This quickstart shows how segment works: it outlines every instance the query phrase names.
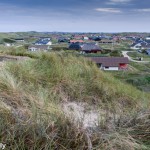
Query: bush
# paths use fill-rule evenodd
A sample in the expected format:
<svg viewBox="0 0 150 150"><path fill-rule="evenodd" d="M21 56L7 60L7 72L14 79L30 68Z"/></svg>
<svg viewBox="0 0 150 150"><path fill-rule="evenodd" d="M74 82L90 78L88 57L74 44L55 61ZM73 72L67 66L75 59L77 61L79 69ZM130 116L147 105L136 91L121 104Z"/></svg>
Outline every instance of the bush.
<svg viewBox="0 0 150 150"><path fill-rule="evenodd" d="M121 57L122 55L120 51L116 50L115 50L111 52L110 55L111 56L117 57Z"/></svg>

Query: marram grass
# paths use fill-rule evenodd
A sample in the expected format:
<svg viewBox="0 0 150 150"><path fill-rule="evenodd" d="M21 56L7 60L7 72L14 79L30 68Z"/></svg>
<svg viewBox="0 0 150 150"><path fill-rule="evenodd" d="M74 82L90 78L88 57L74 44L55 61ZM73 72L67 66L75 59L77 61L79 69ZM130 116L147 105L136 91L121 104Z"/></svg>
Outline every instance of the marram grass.
<svg viewBox="0 0 150 150"><path fill-rule="evenodd" d="M122 83L118 80L98 69L96 65L85 58L72 56L73 55L65 55L61 53L40 53L33 59L22 61L6 63L0 70L0 143L5 143L7 149L20 150L35 150L39 149L46 150L52 149L65 150L83 150L89 149L92 150L124 150L149 149L150 134L150 129L149 94L144 93L129 85ZM67 117L62 108L62 103L68 103L70 102L75 102L86 103L87 109L91 106L106 112L105 117L96 128L90 129L84 129L81 125L77 126ZM110 118L108 114L112 114L114 118L111 123L111 128L108 122Z"/></svg>

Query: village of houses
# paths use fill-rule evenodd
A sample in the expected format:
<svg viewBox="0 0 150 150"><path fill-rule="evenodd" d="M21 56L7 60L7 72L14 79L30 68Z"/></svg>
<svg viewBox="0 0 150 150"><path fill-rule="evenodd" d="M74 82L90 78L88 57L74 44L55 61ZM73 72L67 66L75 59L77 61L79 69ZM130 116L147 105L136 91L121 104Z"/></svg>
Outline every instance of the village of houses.
<svg viewBox="0 0 150 150"><path fill-rule="evenodd" d="M96 64L98 68L112 74L115 77L119 79L124 82L131 84L143 91L150 92L150 79L149 75L150 71L150 35L147 33L109 33L103 34L105 33L62 33L57 32L47 33L30 32L28 33L16 33L18 34L11 33L6 36L0 36L0 52L4 49L9 49L12 51L18 51L23 50L29 53L37 53L42 51L46 53L55 52L60 52L72 54L79 56L85 57ZM8 56L7 59L11 59Z"/></svg>
<svg viewBox="0 0 150 150"><path fill-rule="evenodd" d="M13 38L9 37L7 40L7 37L3 43L6 47L13 47L17 44L16 48L20 46L27 45L27 50L31 52L35 52L42 51L48 52L56 50L63 50L71 52L76 52L77 54L85 56L89 58L98 65L99 68L103 70L128 70L128 65L130 60L131 61L139 63L143 62L148 63L147 59L145 60L144 61L144 56L146 56L150 55L150 37L148 36L142 37L141 35L137 35L131 34L124 36L122 36L118 34L111 34L107 35L103 34L99 34L73 33L75 34L69 33L53 33L49 34L42 34L43 36L38 35L34 36L30 35L30 36L21 37L17 38ZM136 53L142 57L139 57L133 58L128 55L128 52L132 53L132 52ZM121 44L123 43L124 45Z"/></svg>

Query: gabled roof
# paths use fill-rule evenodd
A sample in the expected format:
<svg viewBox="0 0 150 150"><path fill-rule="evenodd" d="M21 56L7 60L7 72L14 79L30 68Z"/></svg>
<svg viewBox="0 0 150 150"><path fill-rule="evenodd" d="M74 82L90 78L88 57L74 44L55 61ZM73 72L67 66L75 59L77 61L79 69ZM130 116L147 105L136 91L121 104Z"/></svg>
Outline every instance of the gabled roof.
<svg viewBox="0 0 150 150"><path fill-rule="evenodd" d="M89 58L97 64L101 64L106 67L118 67L120 63L121 64L128 64L129 62L128 58L126 57L91 57Z"/></svg>
<svg viewBox="0 0 150 150"><path fill-rule="evenodd" d="M103 50L97 45L95 44L97 43L85 43L81 49L84 51L98 50L101 51L99 50Z"/></svg>
<svg viewBox="0 0 150 150"><path fill-rule="evenodd" d="M150 43L146 42L148 41L143 41L141 42L136 42L131 45L131 47L133 47L139 44L140 44L140 46L144 48L148 48L149 47L150 49Z"/></svg>
<svg viewBox="0 0 150 150"><path fill-rule="evenodd" d="M77 43L72 43L69 45L69 49L77 50L81 50L81 45L82 47L83 43L75 42Z"/></svg>
<svg viewBox="0 0 150 150"><path fill-rule="evenodd" d="M38 44L45 45L49 42L51 41L47 39L41 39L35 42L35 44Z"/></svg>
<svg viewBox="0 0 150 150"><path fill-rule="evenodd" d="M142 45L140 44L142 43L134 43L130 46L132 47L136 46L138 44Z"/></svg>

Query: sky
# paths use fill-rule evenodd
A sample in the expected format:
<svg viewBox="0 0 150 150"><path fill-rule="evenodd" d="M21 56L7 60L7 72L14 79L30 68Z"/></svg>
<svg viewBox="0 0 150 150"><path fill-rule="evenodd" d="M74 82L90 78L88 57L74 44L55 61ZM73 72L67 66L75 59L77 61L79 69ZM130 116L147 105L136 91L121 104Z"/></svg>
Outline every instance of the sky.
<svg viewBox="0 0 150 150"><path fill-rule="evenodd" d="M20 31L18 32L29 31L52 32L54 31L67 32L150 32L150 0L0 0L0 32L13 32Z"/></svg>

